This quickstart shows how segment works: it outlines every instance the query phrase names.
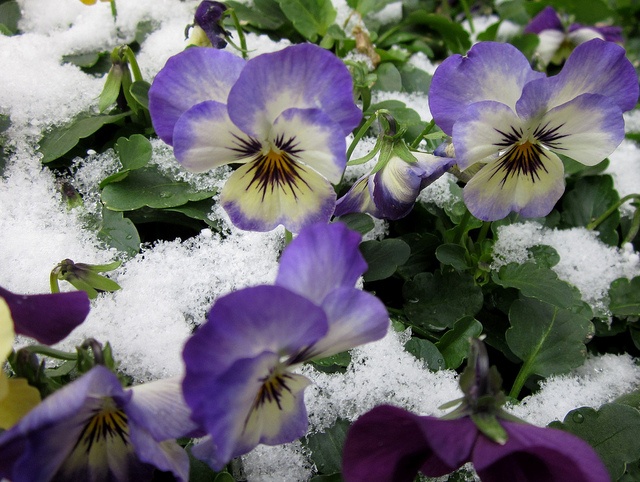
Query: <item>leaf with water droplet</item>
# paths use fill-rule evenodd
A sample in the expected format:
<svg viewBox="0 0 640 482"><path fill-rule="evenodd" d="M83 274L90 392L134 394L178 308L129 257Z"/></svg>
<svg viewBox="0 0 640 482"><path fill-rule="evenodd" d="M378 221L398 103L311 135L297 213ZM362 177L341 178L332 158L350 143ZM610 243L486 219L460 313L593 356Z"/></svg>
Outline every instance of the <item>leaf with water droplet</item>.
<svg viewBox="0 0 640 482"><path fill-rule="evenodd" d="M552 422L549 426L553 428L561 429L574 434L585 440L594 448L605 464L610 473L612 480L618 480L623 474L628 463L637 462L640 458L640 439L637 435L640 431L640 412L631 406L615 403L603 405L598 411L587 406L570 411L565 417L563 422Z"/></svg>

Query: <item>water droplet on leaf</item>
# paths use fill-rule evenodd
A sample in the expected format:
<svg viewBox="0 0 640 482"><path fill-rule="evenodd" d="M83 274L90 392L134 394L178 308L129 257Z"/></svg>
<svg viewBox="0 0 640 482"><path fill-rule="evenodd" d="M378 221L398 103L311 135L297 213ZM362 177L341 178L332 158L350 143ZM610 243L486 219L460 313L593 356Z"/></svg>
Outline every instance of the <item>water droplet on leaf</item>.
<svg viewBox="0 0 640 482"><path fill-rule="evenodd" d="M579 423L577 424L583 423L585 418L583 417L585 416L578 412L572 415L572 419L574 423Z"/></svg>

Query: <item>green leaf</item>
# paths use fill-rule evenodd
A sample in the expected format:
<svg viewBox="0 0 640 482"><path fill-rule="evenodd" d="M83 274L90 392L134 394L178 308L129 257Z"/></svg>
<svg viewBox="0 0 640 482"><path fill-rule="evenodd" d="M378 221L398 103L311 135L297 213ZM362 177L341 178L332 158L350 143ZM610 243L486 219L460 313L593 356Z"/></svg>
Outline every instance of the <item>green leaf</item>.
<svg viewBox="0 0 640 482"><path fill-rule="evenodd" d="M375 72L377 76L377 80L374 85L374 89L390 92L398 92L402 91L402 77L395 65L389 62L384 62L379 65Z"/></svg>
<svg viewBox="0 0 640 482"><path fill-rule="evenodd" d="M348 421L339 419L332 427L321 433L316 433L306 436L305 446L311 451L311 459L315 464L320 474L333 474L341 470L342 451L347 432L350 426Z"/></svg>
<svg viewBox="0 0 640 482"><path fill-rule="evenodd" d="M557 265L560 260L560 257L558 253L552 246L544 245L537 245L528 249L534 259L535 264L543 268L551 268L556 265Z"/></svg>
<svg viewBox="0 0 640 482"><path fill-rule="evenodd" d="M175 181L166 177L158 172L155 168L144 167L131 172L124 180L106 185L102 192L102 201L108 209L119 211L130 211L147 206L153 208L170 208L183 205L190 201L198 201L211 197L216 193L212 191L195 191L188 183Z"/></svg>
<svg viewBox="0 0 640 482"><path fill-rule="evenodd" d="M640 412L634 408L623 404L610 403L602 406L597 411L589 407L583 407L570 411L565 417L563 422L553 422L549 426L567 431L587 441L596 451L609 471L612 480L617 480L623 475L627 464L637 461L640 457L640 416Z"/></svg>
<svg viewBox="0 0 640 482"><path fill-rule="evenodd" d="M350 213L339 217L335 220L345 224L351 229L363 235L369 232L374 229L375 225L374 221L368 214L362 213Z"/></svg>
<svg viewBox="0 0 640 482"><path fill-rule="evenodd" d="M450 266L459 271L463 271L472 267L469 262L469 254L466 248L458 244L447 243L439 246L436 250L436 258L442 263Z"/></svg>
<svg viewBox="0 0 640 482"><path fill-rule="evenodd" d="M250 7L240 2L231 0L224 3L233 9L241 22L249 24L261 30L278 30L287 20L282 11L275 0L255 0Z"/></svg>
<svg viewBox="0 0 640 482"><path fill-rule="evenodd" d="M14 35L18 32L18 23L21 18L21 8L17 1L8 1L6 2L0 3L0 26L4 27L2 33L9 36Z"/></svg>
<svg viewBox="0 0 640 482"><path fill-rule="evenodd" d="M429 330L441 330L452 327L456 321L465 316L473 316L481 309L484 297L481 288L476 285L472 276L468 274L449 271L442 273L437 271L433 273L420 273L413 280L406 282L403 288L403 296L406 301L404 305L404 312L411 323L421 328Z"/></svg>
<svg viewBox="0 0 640 482"><path fill-rule="evenodd" d="M151 85L147 82L142 80L138 80L133 82L130 87L129 91L131 95L136 102L143 107L148 110L149 104L149 100L148 93Z"/></svg>
<svg viewBox="0 0 640 482"><path fill-rule="evenodd" d="M607 175L602 176L591 176L580 178L572 189L563 196L562 207L563 205L562 220L566 226L575 227L584 227L601 215L619 200L619 196L614 187L612 176ZM617 227L620 221L620 215L618 209L596 228L599 233L599 237L604 243L614 246L618 243Z"/></svg>
<svg viewBox="0 0 640 482"><path fill-rule="evenodd" d="M129 256L134 256L139 252L141 241L137 230L132 221L124 217L122 212L112 211L104 208L102 212L102 226L97 234L99 238L110 246L120 251L126 252Z"/></svg>
<svg viewBox="0 0 640 482"><path fill-rule="evenodd" d="M215 201L211 198L207 198L199 201L192 201L180 206L165 209L165 211L179 212L191 218L206 222L210 227L218 227L217 221L210 219L209 214L210 216Z"/></svg>
<svg viewBox="0 0 640 482"><path fill-rule="evenodd" d="M620 278L613 281L610 286L609 293L610 300L609 308L613 315L620 317L635 316L640 316L640 275L630 280L624 278Z"/></svg>
<svg viewBox="0 0 640 482"><path fill-rule="evenodd" d="M470 316L466 316L455 322L453 328L445 333L436 344L437 347L442 354L445 360L447 369L456 369L461 365L468 355L471 339L480 336L483 330L482 324Z"/></svg>
<svg viewBox="0 0 640 482"><path fill-rule="evenodd" d="M506 341L511 351L524 362L523 370L526 376L536 374L545 377L555 374L564 373L582 364L586 355L585 343L589 336L593 334L593 326L589 319L562 308L530 298L523 298L513 302L509 312L509 319L511 326L506 332Z"/></svg>
<svg viewBox="0 0 640 482"><path fill-rule="evenodd" d="M292 23L299 33L312 42L316 42L318 36L324 36L328 28L335 21L336 13L331 0L276 0L285 15Z"/></svg>
<svg viewBox="0 0 640 482"><path fill-rule="evenodd" d="M410 253L410 247L403 241L396 238L389 238L381 241L373 240L361 243L360 249L368 265L368 268L363 277L366 282L379 280L387 278L394 274L399 266L403 264L409 259Z"/></svg>
<svg viewBox="0 0 640 482"><path fill-rule="evenodd" d="M117 122L129 115L128 112L114 115L102 115L78 118L68 125L54 128L43 137L40 142L39 152L43 153L42 163L49 163L59 158L68 152L77 145L81 138L85 138L93 134L105 125Z"/></svg>
<svg viewBox="0 0 640 482"><path fill-rule="evenodd" d="M103 54L103 52L85 52L85 53L65 55L62 58L63 62L72 64L78 67L83 68L90 68L95 66L98 62Z"/></svg>
<svg viewBox="0 0 640 482"><path fill-rule="evenodd" d="M407 107L405 103L395 100L386 100L370 106L366 113L368 115L372 115L376 111L382 109L388 110L397 122L401 125L405 127L413 125L420 124L422 121L419 114L414 110Z"/></svg>
<svg viewBox="0 0 640 482"><path fill-rule="evenodd" d="M573 286L559 279L554 271L531 262L520 263L510 263L501 267L498 272L492 272L492 280L497 284L506 288L516 288L524 295L563 308L571 308L582 302L579 290Z"/></svg>
<svg viewBox="0 0 640 482"><path fill-rule="evenodd" d="M114 145L115 152L119 155L120 161L125 169L130 170L138 169L144 167L152 159L152 147L150 141L145 137L139 134L135 134L128 138L120 137Z"/></svg>
<svg viewBox="0 0 640 482"><path fill-rule="evenodd" d="M425 10L419 10L413 12L407 16L406 21L410 24L416 24L426 26L437 32L446 45L449 50L454 53L464 54L471 48L471 43L468 32L464 29L460 23L452 21L441 15L429 13Z"/></svg>
<svg viewBox="0 0 640 482"><path fill-rule="evenodd" d="M444 357L435 344L428 340L412 337L404 346L407 351L420 360L422 360L425 366L430 370L435 372L446 368L446 365Z"/></svg>
<svg viewBox="0 0 640 482"><path fill-rule="evenodd" d="M404 64L399 71L402 82L402 90L409 93L420 93L427 94L431 84L432 76L426 72L409 64Z"/></svg>
<svg viewBox="0 0 640 482"><path fill-rule="evenodd" d="M390 3L391 3L395 0L347 0L347 4L354 10L356 10L363 17L372 12L376 12L380 10Z"/></svg>

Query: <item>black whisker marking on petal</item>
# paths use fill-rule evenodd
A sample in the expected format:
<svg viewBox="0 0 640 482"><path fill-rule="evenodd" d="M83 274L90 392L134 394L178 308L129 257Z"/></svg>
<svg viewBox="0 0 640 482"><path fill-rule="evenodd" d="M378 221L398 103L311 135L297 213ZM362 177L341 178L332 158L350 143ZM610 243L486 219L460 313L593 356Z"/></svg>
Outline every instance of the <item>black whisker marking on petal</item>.
<svg viewBox="0 0 640 482"><path fill-rule="evenodd" d="M558 134L558 131L564 124L559 125L554 127L550 127L548 123L543 126L538 126L534 132L533 137L546 146L553 149L558 150L566 150L566 148L561 147L557 141L568 136L567 134Z"/></svg>
<svg viewBox="0 0 640 482"><path fill-rule="evenodd" d="M129 445L128 419L126 414L120 409L113 410L102 407L95 410L86 422L74 448L83 443L86 447L86 452L89 453L95 443L99 443L100 439L119 438L124 445Z"/></svg>
<svg viewBox="0 0 640 482"><path fill-rule="evenodd" d="M541 146L530 142L513 145L498 159L493 167L492 177L499 172L503 173L500 185L504 186L508 179L513 176L528 176L533 183L540 179L539 172L542 170L548 173L548 170L542 161L542 157L546 157Z"/></svg>

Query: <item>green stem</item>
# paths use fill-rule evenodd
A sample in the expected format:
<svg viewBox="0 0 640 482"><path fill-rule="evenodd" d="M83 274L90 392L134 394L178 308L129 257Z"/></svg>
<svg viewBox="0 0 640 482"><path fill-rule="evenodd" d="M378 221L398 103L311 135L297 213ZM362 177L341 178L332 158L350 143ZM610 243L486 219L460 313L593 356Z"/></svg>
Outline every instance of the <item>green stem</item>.
<svg viewBox="0 0 640 482"><path fill-rule="evenodd" d="M128 62L131 68L133 75L135 81L142 81L143 79L141 72L134 53L128 46L124 46L122 51Z"/></svg>
<svg viewBox="0 0 640 482"><path fill-rule="evenodd" d="M117 11L116 4L115 0L110 0L110 4L112 16L115 21L117 17Z"/></svg>
<svg viewBox="0 0 640 482"><path fill-rule="evenodd" d="M424 137L425 136L432 130L435 125L435 121L431 120L426 126L417 138L410 144L410 148L414 149L417 148L420 143Z"/></svg>
<svg viewBox="0 0 640 482"><path fill-rule="evenodd" d="M483 222L483 224L479 233L476 241L479 246L486 238L488 232L491 225L491 222Z"/></svg>
<svg viewBox="0 0 640 482"><path fill-rule="evenodd" d="M461 0L462 5L465 12L466 17L468 20L471 33L474 34L475 32L473 21L470 9L469 8L468 2L465 0Z"/></svg>
<svg viewBox="0 0 640 482"><path fill-rule="evenodd" d="M21 349L30 353L39 354L45 356L62 360L77 360L77 353L72 353L66 352L42 345L30 345Z"/></svg>
<svg viewBox="0 0 640 482"><path fill-rule="evenodd" d="M246 39L244 33L239 20L234 10L229 8L227 11L232 19L237 32L240 43L240 48L236 47L235 44L228 39L226 40L230 43L241 52L243 59L247 60L248 54Z"/></svg>
<svg viewBox="0 0 640 482"><path fill-rule="evenodd" d="M357 144L364 136L373 123L378 117L380 113L387 112L383 110L380 110L371 115L358 131L355 133L354 138L349 147L347 151L347 160L348 162Z"/></svg>
<svg viewBox="0 0 640 482"><path fill-rule="evenodd" d="M461 221L456 228L456 234L453 241L454 244L461 244L462 238L466 227L468 223L471 218L470 210L466 209Z"/></svg>
<svg viewBox="0 0 640 482"><path fill-rule="evenodd" d="M529 367L530 363L528 359L520 369L508 396L516 400L519 395L530 373Z"/></svg>
<svg viewBox="0 0 640 482"><path fill-rule="evenodd" d="M52 293L59 293L60 291L58 280L58 274L55 269L51 271L50 276L50 288Z"/></svg>
<svg viewBox="0 0 640 482"><path fill-rule="evenodd" d="M586 227L589 230L593 230L603 222L614 212L619 209L620 206L626 202L632 199L636 199L640 200L640 194L630 194L625 196L612 206L600 216L596 219L588 224Z"/></svg>

